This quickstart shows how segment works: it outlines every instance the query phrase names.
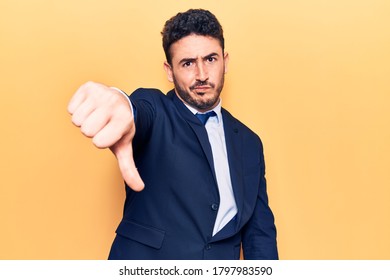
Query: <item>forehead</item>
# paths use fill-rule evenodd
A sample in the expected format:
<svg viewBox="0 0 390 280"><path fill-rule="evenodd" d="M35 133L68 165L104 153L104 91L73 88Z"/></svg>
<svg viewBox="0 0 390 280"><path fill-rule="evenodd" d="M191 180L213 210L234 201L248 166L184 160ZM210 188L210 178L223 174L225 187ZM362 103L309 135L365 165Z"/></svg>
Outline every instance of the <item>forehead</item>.
<svg viewBox="0 0 390 280"><path fill-rule="evenodd" d="M222 56L222 48L220 44L219 40L209 36L205 36L192 34L191 35L184 37L171 45L170 52L172 57L172 61L179 60L186 58L191 58L204 57L212 53L216 53Z"/></svg>

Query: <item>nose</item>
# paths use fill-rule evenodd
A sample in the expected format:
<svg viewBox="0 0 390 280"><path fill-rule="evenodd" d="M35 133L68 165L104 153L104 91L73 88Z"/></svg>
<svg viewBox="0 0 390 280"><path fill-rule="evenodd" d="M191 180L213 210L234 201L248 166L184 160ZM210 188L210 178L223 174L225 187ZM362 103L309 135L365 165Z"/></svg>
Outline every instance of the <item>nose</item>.
<svg viewBox="0 0 390 280"><path fill-rule="evenodd" d="M208 71L207 66L203 63L198 63L197 66L197 77L196 75L197 80L202 81L207 81L209 77L208 76Z"/></svg>

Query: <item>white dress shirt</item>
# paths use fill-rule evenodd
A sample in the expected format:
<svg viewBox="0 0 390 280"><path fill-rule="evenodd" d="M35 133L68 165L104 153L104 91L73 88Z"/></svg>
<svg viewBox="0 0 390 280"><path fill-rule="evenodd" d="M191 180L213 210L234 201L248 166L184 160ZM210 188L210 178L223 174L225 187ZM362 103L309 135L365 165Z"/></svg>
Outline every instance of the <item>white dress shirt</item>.
<svg viewBox="0 0 390 280"><path fill-rule="evenodd" d="M205 125L209 140L212 150L214 165L218 187L220 199L216 220L214 225L213 234L214 235L224 227L237 213L237 208L232 187L227 153L224 129L223 124L223 120L221 112L221 99L218 104L212 111L216 112L216 116L211 116L208 120ZM189 110L194 114L201 113L184 103Z"/></svg>

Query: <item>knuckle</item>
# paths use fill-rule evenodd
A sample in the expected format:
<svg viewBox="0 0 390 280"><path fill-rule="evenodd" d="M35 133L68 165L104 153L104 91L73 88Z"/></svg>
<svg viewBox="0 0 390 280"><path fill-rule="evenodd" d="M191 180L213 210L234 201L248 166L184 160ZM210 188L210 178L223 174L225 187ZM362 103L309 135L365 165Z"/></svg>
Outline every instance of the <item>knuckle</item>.
<svg viewBox="0 0 390 280"><path fill-rule="evenodd" d="M82 91L86 94L88 99L91 99L98 98L105 92L103 91L102 90L102 85L92 81L89 81L82 85Z"/></svg>
<svg viewBox="0 0 390 280"><path fill-rule="evenodd" d="M92 81L87 81L83 86L83 87L88 88L95 87L96 85L96 83Z"/></svg>
<svg viewBox="0 0 390 280"><path fill-rule="evenodd" d="M107 101L109 105L114 106L117 104L119 104L121 100L119 95L117 94L119 93L114 92L110 92L110 93L107 97Z"/></svg>

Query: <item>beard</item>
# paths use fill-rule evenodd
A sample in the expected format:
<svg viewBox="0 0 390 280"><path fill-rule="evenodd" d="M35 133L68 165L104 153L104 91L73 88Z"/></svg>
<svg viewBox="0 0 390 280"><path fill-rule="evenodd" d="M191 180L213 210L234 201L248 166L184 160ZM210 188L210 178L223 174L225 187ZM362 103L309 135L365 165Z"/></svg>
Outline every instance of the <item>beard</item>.
<svg viewBox="0 0 390 280"><path fill-rule="evenodd" d="M180 98L192 107L197 109L201 111L205 111L213 108L218 101L224 84L224 74L221 78L217 88L215 84L207 81L198 81L189 87L189 91L179 85L174 75L173 76L173 80L176 91ZM212 95L209 99L196 98L197 96L202 97L207 93L201 92L194 93L192 90L199 86L209 86L214 93ZM193 92L193 96L192 97L190 91Z"/></svg>

